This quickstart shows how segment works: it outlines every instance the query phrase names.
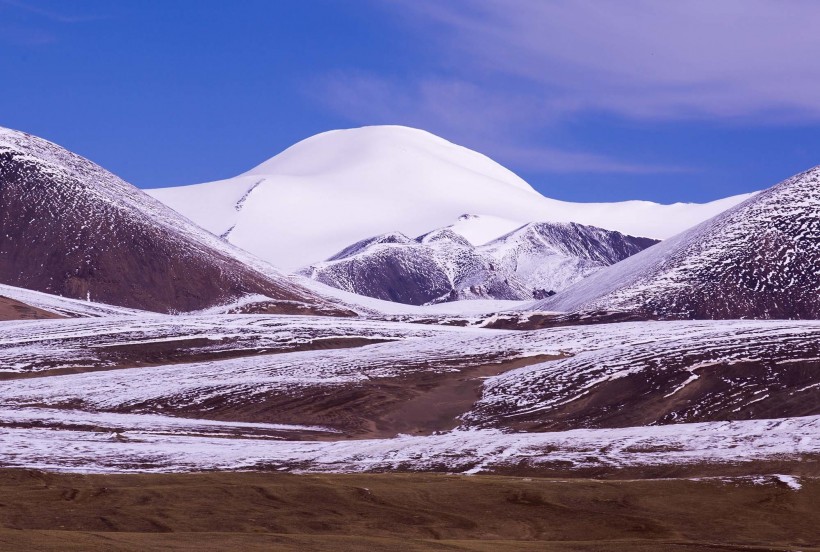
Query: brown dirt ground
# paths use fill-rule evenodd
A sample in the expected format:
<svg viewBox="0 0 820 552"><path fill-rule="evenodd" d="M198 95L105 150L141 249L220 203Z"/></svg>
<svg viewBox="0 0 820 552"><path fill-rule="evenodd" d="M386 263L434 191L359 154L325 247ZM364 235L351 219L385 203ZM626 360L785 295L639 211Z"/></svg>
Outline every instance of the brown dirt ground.
<svg viewBox="0 0 820 552"><path fill-rule="evenodd" d="M462 367L457 371L431 371L416 369L404 376L385 378L373 378L359 384L330 389L322 387L304 389L297 395L282 393L272 393L257 401L240 403L224 400L221 396L186 409L172 404L135 405L139 408L147 407L156 412L216 420L326 426L344 432L344 438L385 438L403 434L426 435L455 428L460 424L459 416L468 411L480 397L484 378L525 366L559 358L553 355L540 355L510 360L490 359L474 359L475 365Z"/></svg>
<svg viewBox="0 0 820 552"><path fill-rule="evenodd" d="M748 482L708 480L599 481L586 479L564 480L493 476L460 476L423 474L309 475L230 473L142 475L69 475L17 470L0 471L0 550L74 551L213 550L419 551L424 550L479 551L631 551L820 550L820 479L803 479L803 488L795 492L779 482L756 486Z"/></svg>
<svg viewBox="0 0 820 552"><path fill-rule="evenodd" d="M57 314L46 311L7 297L0 296L0 321L31 319L54 319L63 317Z"/></svg>

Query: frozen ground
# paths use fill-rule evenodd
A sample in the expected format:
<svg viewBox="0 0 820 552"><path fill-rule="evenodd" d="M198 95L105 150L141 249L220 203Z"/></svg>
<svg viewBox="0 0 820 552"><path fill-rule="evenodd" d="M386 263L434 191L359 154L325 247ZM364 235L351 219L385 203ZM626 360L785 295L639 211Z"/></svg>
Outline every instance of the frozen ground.
<svg viewBox="0 0 820 552"><path fill-rule="evenodd" d="M16 322L0 324L0 362L10 379L0 383L0 466L23 466L72 471L111 471L223 469L276 469L322 471L359 471L396 469L471 472L502 470L519 464L536 468L560 465L570 470L601 466L637 466L783 460L819 453L820 321L698 321L626 323L521 332L315 317L204 314L194 316L151 316ZM415 401L435 396L426 408L434 409L449 395L435 395L438 385L468 385L478 377L470 371L489 364L499 366L529 358L529 364L485 379L479 402L461 412L460 427L452 431L379 439L347 439L331 424L294 421L291 402L331 401L391 389L413 391ZM123 369L107 351L159 346L176 342L179 362ZM294 344L353 337L389 341L351 348L319 350L290 350ZM236 358L186 362L187 355L199 355L209 342L246 351ZM95 371L34 377L43 366L81 367L85 363ZM348 411L332 411L342 418L359 408L354 402ZM434 374L446 379L420 380ZM253 424L244 417L254 409Z"/></svg>
<svg viewBox="0 0 820 552"><path fill-rule="evenodd" d="M231 359L130 368L9 381L2 386L0 401L6 404L62 406L80 404L95 410L205 408L216 401L249 404L273 395L302 393L309 389L332 389L432 372L454 372L485 364L538 356L565 357L513 370L486 380L482 398L464 419L471 425L497 424L499 419L535 413L550 418L558 408L594 394L605 394L608 385L631 377L650 386L628 402L635 408L637 400L652 399L682 408L681 420L697 421L713 409L744 408L753 399L759 409L776 398L781 409L783 394L811 401L819 391L820 322L791 321L692 321L627 323L520 332L367 321L278 316L210 316L122 320L94 321L25 322L12 325L1 338L0 356L11 371L36 370L41 359L63 358L66 365L95 362L87 357L118 345L199 338L216 342L231 337L255 342L250 355ZM395 339L399 341L353 348L258 354L257 350L283 348L295 341L336 336ZM760 369L734 376L738 380L724 389L709 388L682 406L674 402L699 377L715 373L719 379L728 377L722 370L740 363L753 364ZM778 379L791 366L799 367L802 375ZM672 414L653 405L653 412L662 412L676 420ZM606 404L608 408L622 408L627 405Z"/></svg>
<svg viewBox="0 0 820 552"><path fill-rule="evenodd" d="M146 350L174 346L202 354L232 353L236 356L278 352L308 346L324 340L360 339L374 341L421 338L452 334L472 335L481 330L347 318L263 315L232 315L210 314L169 316L143 313L139 316L128 316L40 321L11 321L0 324L0 374L27 373L45 370L73 368L108 368L131 364L145 363ZM243 362L254 364L254 359Z"/></svg>

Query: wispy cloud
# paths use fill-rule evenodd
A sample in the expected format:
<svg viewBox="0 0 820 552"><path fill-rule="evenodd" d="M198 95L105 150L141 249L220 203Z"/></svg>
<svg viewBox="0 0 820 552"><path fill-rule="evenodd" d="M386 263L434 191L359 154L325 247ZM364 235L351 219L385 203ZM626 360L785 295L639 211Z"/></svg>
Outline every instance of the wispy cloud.
<svg viewBox="0 0 820 552"><path fill-rule="evenodd" d="M820 66L815 59L820 47L820 3L812 0L688 0L677 2L658 2L654 0L556 0L547 2L531 0L452 0L444 3L433 0L403 0L390 4L427 25L433 23L445 31L438 33L444 55L448 56L452 67L461 67L465 72L484 73L494 80L505 76L524 80L552 101L566 99L578 111L602 110L626 117L657 120L762 117L773 120L820 118Z"/></svg>
<svg viewBox="0 0 820 552"><path fill-rule="evenodd" d="M78 14L71 14L60 11L56 11L48 9L31 2L19 0L0 0L0 5L3 5L30 13L56 23L72 24L99 20L108 18L102 15Z"/></svg>
<svg viewBox="0 0 820 552"><path fill-rule="evenodd" d="M622 120L663 124L687 121L753 126L767 125L816 124L820 121L820 32L820 2L813 0L688 0L662 3L655 0L447 0L397 0L380 4L434 53L426 63L392 75L360 74L332 75L325 80L326 102L358 122L392 121L421 126L465 142L490 144L489 155L517 160L522 169L630 172L677 170L681 168L609 158L593 152L566 151L552 130L602 115ZM536 148L532 144L547 143L550 147Z"/></svg>
<svg viewBox="0 0 820 552"><path fill-rule="evenodd" d="M32 2L20 0L0 0L0 39L8 43L19 46L32 47L47 45L57 42L61 27L107 19L107 15L93 14L78 14L51 10Z"/></svg>

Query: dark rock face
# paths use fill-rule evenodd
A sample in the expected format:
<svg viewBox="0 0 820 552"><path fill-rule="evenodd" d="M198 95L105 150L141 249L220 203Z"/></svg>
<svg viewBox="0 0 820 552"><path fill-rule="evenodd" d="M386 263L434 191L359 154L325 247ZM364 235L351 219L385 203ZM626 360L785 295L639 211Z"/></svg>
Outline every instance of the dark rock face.
<svg viewBox="0 0 820 552"><path fill-rule="evenodd" d="M311 266L301 273L325 284L366 296L402 303L418 305L475 297L518 299L523 291L493 274L486 260L476 253L469 243L464 244L439 239L432 242L421 243L422 238L416 241L400 234L394 233L362 241L347 248L326 262Z"/></svg>
<svg viewBox="0 0 820 552"><path fill-rule="evenodd" d="M433 301L447 295L451 291L446 273L432 260L405 250L394 250L377 253L366 262L355 260L343 265L338 265L317 279L324 283L336 282L341 278L349 278L349 285L359 294L400 303L420 305ZM337 271L344 271L344 275L339 275Z"/></svg>
<svg viewBox="0 0 820 552"><path fill-rule="evenodd" d="M274 271L251 267L243 263L245 254L222 242L137 189L89 161L47 141L19 132L0 129L0 282L57 295L161 312L194 310L211 306L249 293L266 295L285 304L329 305L306 290L294 285Z"/></svg>
<svg viewBox="0 0 820 552"><path fill-rule="evenodd" d="M756 318L763 319L817 319L820 315L820 169L816 168L791 178L682 234L596 274L536 307L548 310L583 311L628 311L656 317L706 319Z"/></svg>
<svg viewBox="0 0 820 552"><path fill-rule="evenodd" d="M463 237L449 228L438 229L413 239L395 232L363 240L346 248L326 261L303 270L302 274L328 285L371 297L415 305L476 298L515 300L542 299L585 276L655 243L656 240L626 236L620 233L572 223L531 223L480 247L475 247Z"/></svg>

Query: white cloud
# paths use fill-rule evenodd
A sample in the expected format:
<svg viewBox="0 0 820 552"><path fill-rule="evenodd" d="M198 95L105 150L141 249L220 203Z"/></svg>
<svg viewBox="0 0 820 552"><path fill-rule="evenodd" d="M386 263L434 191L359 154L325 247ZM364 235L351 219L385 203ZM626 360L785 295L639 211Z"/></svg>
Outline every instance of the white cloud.
<svg viewBox="0 0 820 552"><path fill-rule="evenodd" d="M401 124L425 129L460 144L485 153L502 163L515 168L540 172L647 173L678 171L679 168L620 161L604 155L541 145L529 136L546 121L561 117L563 111L559 105L552 105L539 98L507 91L493 91L462 80L448 79L424 79L414 82L394 80L367 74L339 72L312 85L313 94L332 109L358 124Z"/></svg>

